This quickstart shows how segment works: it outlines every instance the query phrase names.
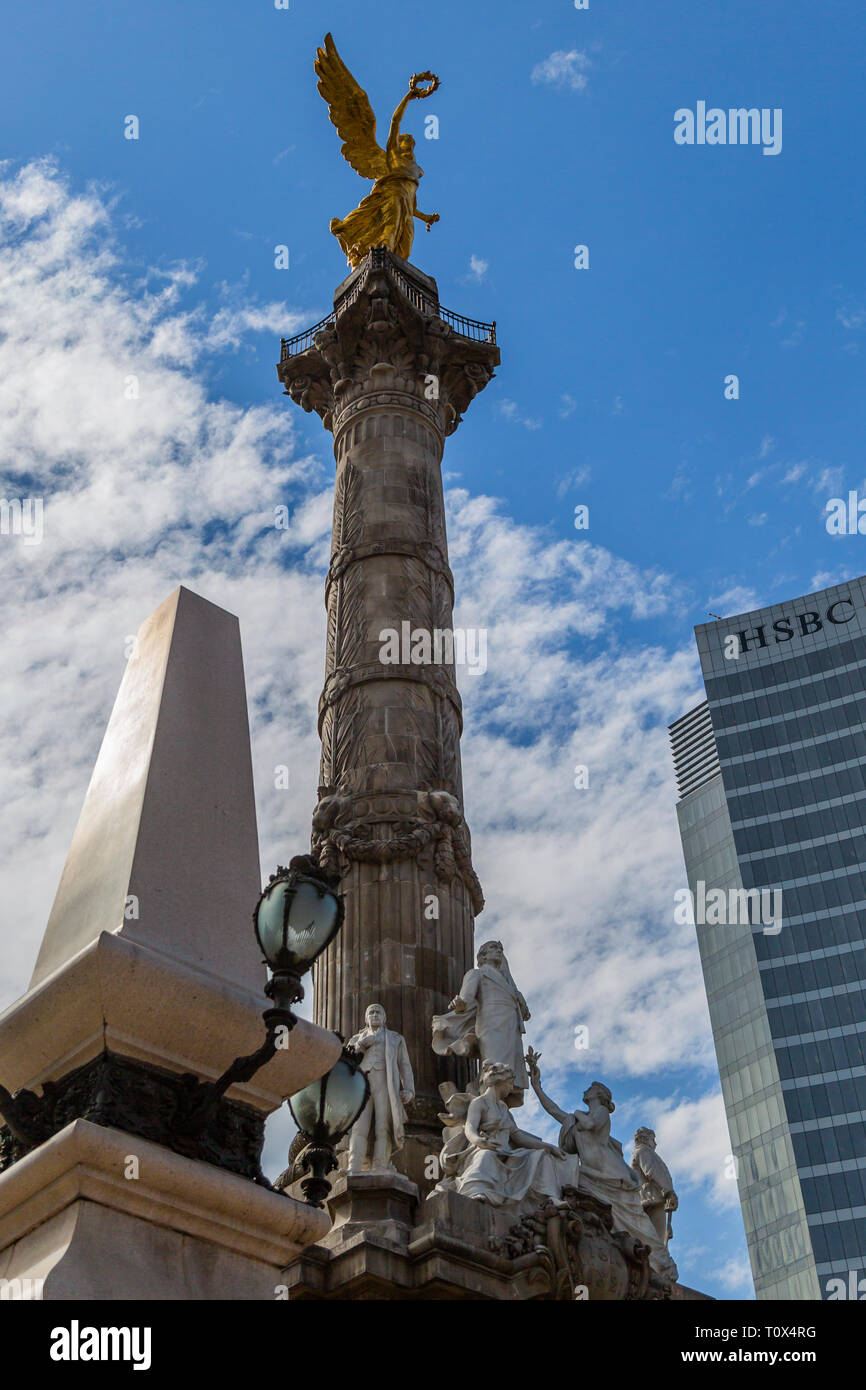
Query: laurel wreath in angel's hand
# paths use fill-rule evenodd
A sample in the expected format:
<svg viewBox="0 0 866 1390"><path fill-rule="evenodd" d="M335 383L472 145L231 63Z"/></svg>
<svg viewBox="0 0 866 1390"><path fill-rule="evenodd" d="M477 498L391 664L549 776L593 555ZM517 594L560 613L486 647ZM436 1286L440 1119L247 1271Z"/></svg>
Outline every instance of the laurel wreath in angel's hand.
<svg viewBox="0 0 866 1390"><path fill-rule="evenodd" d="M412 74L409 86L411 96L415 99L422 99L428 97L437 91L440 85L440 78L432 72L426 71L419 74ZM425 81L428 85L423 88L420 84Z"/></svg>

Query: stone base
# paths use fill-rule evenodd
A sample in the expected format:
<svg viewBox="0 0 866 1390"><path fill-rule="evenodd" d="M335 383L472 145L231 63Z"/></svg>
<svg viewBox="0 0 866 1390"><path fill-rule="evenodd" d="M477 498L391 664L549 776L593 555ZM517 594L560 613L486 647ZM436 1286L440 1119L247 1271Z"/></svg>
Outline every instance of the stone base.
<svg viewBox="0 0 866 1390"><path fill-rule="evenodd" d="M562 1277L556 1238L551 1241L550 1256L538 1256L545 1234L524 1253L502 1254L517 1220L513 1211L507 1212L447 1190L422 1201L415 1185L400 1175L338 1176L328 1205L335 1225L325 1239L307 1248L290 1263L282 1275L290 1299L528 1300L573 1298L571 1279ZM656 1300L706 1297L680 1285L663 1286L650 1276L645 1258L631 1252L626 1236L608 1233L589 1202L579 1211L592 1247L584 1251L591 1298Z"/></svg>
<svg viewBox="0 0 866 1390"><path fill-rule="evenodd" d="M327 1214L205 1163L184 1158L163 1147L116 1130L77 1120L0 1175L0 1279L42 1280L42 1298L85 1300L231 1300L274 1299L282 1283L281 1268L307 1245L326 1236L330 1224Z"/></svg>
<svg viewBox="0 0 866 1390"><path fill-rule="evenodd" d="M256 994L150 947L104 931L94 941L0 1014L0 1082L13 1092L20 1088L35 1089L47 1081L58 1081L107 1050L116 1055L173 1073L191 1073L206 1081L216 1079L236 1056L251 1054L266 1038L262 1015L269 1002L263 992ZM226 1095L268 1115L286 1098L325 1072L340 1058L341 1044L333 1034L301 1018L289 1036L289 1043L248 1082L233 1085Z"/></svg>

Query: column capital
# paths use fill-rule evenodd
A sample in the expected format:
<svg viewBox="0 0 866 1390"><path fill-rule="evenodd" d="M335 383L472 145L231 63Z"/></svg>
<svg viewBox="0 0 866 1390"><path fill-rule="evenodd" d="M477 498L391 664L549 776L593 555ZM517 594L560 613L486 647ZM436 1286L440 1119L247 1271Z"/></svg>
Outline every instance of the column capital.
<svg viewBox="0 0 866 1390"><path fill-rule="evenodd" d="M494 324L483 323L446 310L440 305L436 281L383 248L375 248L336 291L333 313L309 330L283 342L277 372L286 394L308 412L315 410L337 440L344 429L364 411L385 408L423 418L440 443L456 429L473 398L489 383L500 360Z"/></svg>

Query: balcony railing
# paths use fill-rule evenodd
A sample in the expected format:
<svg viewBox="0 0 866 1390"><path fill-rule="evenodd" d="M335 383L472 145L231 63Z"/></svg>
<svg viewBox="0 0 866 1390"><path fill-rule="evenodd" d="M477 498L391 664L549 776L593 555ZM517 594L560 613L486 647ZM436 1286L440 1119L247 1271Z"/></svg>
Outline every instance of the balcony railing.
<svg viewBox="0 0 866 1390"><path fill-rule="evenodd" d="M334 324L339 316L353 304L362 290L371 271L387 267L402 293L423 314L443 320L459 335L470 340L496 345L496 324L472 319L444 308L418 284L410 280L394 262L384 247L373 248L362 274L336 303L335 308L330 314L311 327L289 339L281 338L281 362L302 353L313 346L316 334Z"/></svg>

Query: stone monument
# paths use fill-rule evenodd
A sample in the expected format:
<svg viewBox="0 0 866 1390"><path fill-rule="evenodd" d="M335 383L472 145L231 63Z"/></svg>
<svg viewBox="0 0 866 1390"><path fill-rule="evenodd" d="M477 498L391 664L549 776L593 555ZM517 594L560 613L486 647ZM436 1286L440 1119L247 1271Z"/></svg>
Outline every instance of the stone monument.
<svg viewBox="0 0 866 1390"><path fill-rule="evenodd" d="M331 558L325 585L327 620L325 679L318 714L322 753L318 803L313 814L312 851L321 866L341 874L346 910L345 928L316 966L316 1022L361 1039L362 1003L375 998L407 1047L415 1083L395 1172L357 1172L360 1144L334 1186L329 1205L334 1224L327 1236L294 1258L284 1275L291 1299L572 1299L582 1287L588 1297L611 1300L699 1297L673 1283L672 1261L660 1273L655 1229L641 1206L637 1177L613 1147L584 1193L583 1154L608 1145L610 1112L592 1087L586 1117L562 1113L564 1141L554 1146L517 1127L511 1114L530 1084L522 1040L530 1012L511 976L500 941L485 942L473 967L473 921L483 906L464 812L460 758L461 704L455 677L454 586L448 560L441 470L444 445L500 363L495 328L444 309L435 280L409 262L414 217L431 225L437 218L417 211L418 167L412 139L399 129L410 104L438 87L434 73L415 75L393 116L384 150L377 144L372 107L328 35L315 60L319 86L352 167L375 184L357 210L330 223L352 269L336 291L331 315L283 344L277 373L287 395L333 434L336 469Z"/></svg>
<svg viewBox="0 0 866 1390"><path fill-rule="evenodd" d="M544 1109L561 1124L560 1147L580 1160L574 1181L581 1194L587 1194L610 1207L615 1229L626 1232L644 1245L649 1251L649 1263L654 1271L668 1281L675 1282L678 1277L676 1266L667 1251L666 1242L658 1238L655 1228L645 1213L641 1200L639 1176L625 1163L621 1144L611 1136L611 1117L615 1108L610 1089L600 1081L593 1082L582 1095L588 1110L564 1111L549 1098L541 1087L539 1065L540 1055L530 1050L527 1055L531 1085Z"/></svg>
<svg viewBox="0 0 866 1390"><path fill-rule="evenodd" d="M282 345L278 374L287 394L305 410L317 412L333 438L336 471L331 560L325 586L327 629L325 679L317 716L322 748L319 801L313 819L313 850L322 865L341 870L346 912L344 928L315 970L316 1022L347 1037L360 1029L362 1000L380 1000L394 1029L405 1038L415 1075L415 1099L407 1107L406 1142L394 1162L417 1183L438 1143L439 1084L446 1079L466 1081L467 1064L435 1055L429 1045L430 1017L444 1012L472 963L474 918L483 905L464 814L460 754L462 708L455 678L452 575L448 563L441 467L444 445L500 360L493 327L444 310L434 280L407 262L418 169L398 125L407 105L429 92L433 79L415 77L394 118L385 151L375 141L375 119L366 96L343 64L329 36L315 66L349 161L377 184L360 209L333 229L343 243L350 237L353 271L339 287L328 319ZM406 648L399 663L390 660L389 635L396 633ZM431 657L417 659L426 639Z"/></svg>

